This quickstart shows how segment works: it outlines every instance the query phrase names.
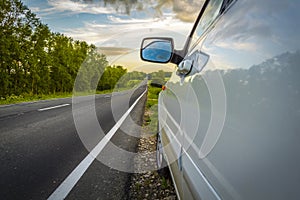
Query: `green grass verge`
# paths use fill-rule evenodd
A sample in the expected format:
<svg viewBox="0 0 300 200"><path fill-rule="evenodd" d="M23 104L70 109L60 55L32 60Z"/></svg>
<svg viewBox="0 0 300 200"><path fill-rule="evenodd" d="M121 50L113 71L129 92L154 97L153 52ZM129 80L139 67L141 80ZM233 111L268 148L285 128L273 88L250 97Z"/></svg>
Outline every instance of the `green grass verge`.
<svg viewBox="0 0 300 200"><path fill-rule="evenodd" d="M74 96L72 95L78 96L82 96L91 95L95 94L93 90L89 92L80 92L72 93L74 92L68 93L64 93L46 94L32 95L32 94L12 95L5 98L0 98L0 105L12 104L25 102L29 102L43 100L47 100L61 98L68 98ZM96 94L108 94L114 92L119 92L127 90L132 89L132 87L120 87L122 88L117 88L109 90L100 91L96 91ZM157 91L161 91L160 90L159 88L153 88L155 89L151 89L150 94L149 92L151 98L156 99L157 99L157 94L156 96ZM155 104L157 104L157 100L153 100L153 102L149 102L152 104L147 105L150 107ZM135 87L139 84L137 84L133 87Z"/></svg>
<svg viewBox="0 0 300 200"><path fill-rule="evenodd" d="M158 97L159 93L163 90L160 88L153 87L150 85L148 85L148 96L146 104L144 120L144 125L148 132L151 133L155 133L157 132L158 114Z"/></svg>
<svg viewBox="0 0 300 200"><path fill-rule="evenodd" d="M148 99L147 97L146 109L150 109L153 106L158 104L158 97L159 93L163 90L161 88L153 87L150 85L148 85L148 93L147 95Z"/></svg>
<svg viewBox="0 0 300 200"><path fill-rule="evenodd" d="M73 96L73 95L78 96L84 96L91 95L95 94L94 91L90 91L92 92L80 92L72 93L74 92L68 93L64 93L46 94L32 95L32 94L12 95L8 97L4 98L0 98L0 105L12 104L25 102L29 102L43 100L47 100L61 98L69 98ZM118 92L128 90L133 88L117 88L117 89L98 91L96 91L96 94L104 94L108 94L114 92Z"/></svg>
<svg viewBox="0 0 300 200"><path fill-rule="evenodd" d="M58 93L54 94L44 94L34 95L28 94L16 95L12 95L6 98L7 99L1 98L0 101L0 105L9 104L20 103L24 102L28 102L42 100L52 99L59 98L64 98L71 97L72 95L72 93Z"/></svg>

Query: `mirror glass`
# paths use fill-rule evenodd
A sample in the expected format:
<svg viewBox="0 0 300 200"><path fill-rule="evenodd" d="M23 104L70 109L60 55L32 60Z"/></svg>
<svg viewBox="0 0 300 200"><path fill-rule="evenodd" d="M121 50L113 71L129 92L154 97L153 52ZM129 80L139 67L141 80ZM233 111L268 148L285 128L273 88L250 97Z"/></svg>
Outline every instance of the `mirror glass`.
<svg viewBox="0 0 300 200"><path fill-rule="evenodd" d="M161 63L165 63L169 62L172 56L173 50L173 44L172 39L159 39L156 38L152 39L144 39L142 46L141 53L141 58L146 61Z"/></svg>

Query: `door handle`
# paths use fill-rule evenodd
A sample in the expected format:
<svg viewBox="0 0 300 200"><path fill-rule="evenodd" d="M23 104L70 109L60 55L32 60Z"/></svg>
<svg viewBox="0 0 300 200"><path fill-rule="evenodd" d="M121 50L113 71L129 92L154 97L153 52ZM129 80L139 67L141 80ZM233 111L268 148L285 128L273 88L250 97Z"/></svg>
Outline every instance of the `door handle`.
<svg viewBox="0 0 300 200"><path fill-rule="evenodd" d="M209 59L209 55L200 51L201 50L198 50L194 52L189 56L179 63L178 68L176 72L177 75L184 79L185 77L193 75L202 71L202 70L206 65Z"/></svg>

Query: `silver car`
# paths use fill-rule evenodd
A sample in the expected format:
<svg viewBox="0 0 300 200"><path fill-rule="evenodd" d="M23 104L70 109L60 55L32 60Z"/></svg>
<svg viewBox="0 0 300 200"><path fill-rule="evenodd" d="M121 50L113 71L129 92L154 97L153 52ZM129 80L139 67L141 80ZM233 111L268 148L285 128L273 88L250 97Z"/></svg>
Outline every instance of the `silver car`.
<svg viewBox="0 0 300 200"><path fill-rule="evenodd" d="M159 97L159 129L157 162L160 169L168 164L179 199L247 199L251 200L264 199L300 199L300 37L300 2L292 0L254 0L250 1L242 0L207 0L204 4L183 49L174 49L174 42L172 38L145 38L142 43L141 52L141 58L146 61L161 63L174 63L178 66Z"/></svg>

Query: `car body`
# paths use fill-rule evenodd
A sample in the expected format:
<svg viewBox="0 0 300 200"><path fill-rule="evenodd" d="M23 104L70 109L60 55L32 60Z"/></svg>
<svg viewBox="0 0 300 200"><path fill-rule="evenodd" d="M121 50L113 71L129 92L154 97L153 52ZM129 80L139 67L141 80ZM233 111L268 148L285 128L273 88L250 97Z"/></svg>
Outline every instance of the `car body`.
<svg viewBox="0 0 300 200"><path fill-rule="evenodd" d="M239 0L235 1L211 0L205 2L191 33L187 38L187 42L183 50L174 50L165 58L160 58L158 62L172 62L179 65L166 85L166 89L159 94L159 132L158 149L159 167L163 167L160 153L163 153L168 165L180 199L298 199L300 195L300 144L300 45L299 2L290 0L284 1L278 0L254 1ZM141 54L143 60L156 62L155 58L146 58Z"/></svg>

